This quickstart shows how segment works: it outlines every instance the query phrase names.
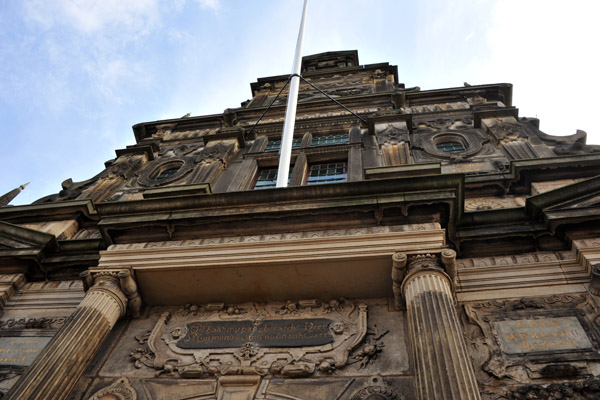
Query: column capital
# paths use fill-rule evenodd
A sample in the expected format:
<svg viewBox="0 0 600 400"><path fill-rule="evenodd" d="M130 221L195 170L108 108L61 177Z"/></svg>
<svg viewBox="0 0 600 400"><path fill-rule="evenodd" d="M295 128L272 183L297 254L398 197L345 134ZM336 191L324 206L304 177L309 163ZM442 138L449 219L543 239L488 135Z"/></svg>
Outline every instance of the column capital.
<svg viewBox="0 0 600 400"><path fill-rule="evenodd" d="M395 308L398 310L406 308L405 302L404 289L408 281L412 280L416 276L429 273L438 274L446 278L449 282L451 288L454 288L456 279L456 251L449 249L436 249L416 252L398 252L393 254L392 258L393 264L392 273L393 289L395 300Z"/></svg>
<svg viewBox="0 0 600 400"><path fill-rule="evenodd" d="M131 293L130 270L125 273L118 271L103 271L95 272L85 271L80 275L87 290L84 298L62 327L44 348L11 389L5 398L12 400L36 399L41 400L65 399L102 343L116 323L125 314Z"/></svg>
<svg viewBox="0 0 600 400"><path fill-rule="evenodd" d="M126 311L134 318L139 318L142 301L137 289L137 285L131 268L123 268L121 269L99 270L86 270L80 274L86 293L95 290L107 290L111 292L119 302L123 304L121 317L125 315Z"/></svg>

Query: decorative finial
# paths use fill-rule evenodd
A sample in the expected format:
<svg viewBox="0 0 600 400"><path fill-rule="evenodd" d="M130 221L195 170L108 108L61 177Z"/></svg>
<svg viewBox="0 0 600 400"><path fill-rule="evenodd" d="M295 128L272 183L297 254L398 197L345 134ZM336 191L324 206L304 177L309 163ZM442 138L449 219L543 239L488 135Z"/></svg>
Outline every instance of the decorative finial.
<svg viewBox="0 0 600 400"><path fill-rule="evenodd" d="M7 206L21 191L25 189L25 187L31 182L28 182L12 190L0 197L0 207Z"/></svg>

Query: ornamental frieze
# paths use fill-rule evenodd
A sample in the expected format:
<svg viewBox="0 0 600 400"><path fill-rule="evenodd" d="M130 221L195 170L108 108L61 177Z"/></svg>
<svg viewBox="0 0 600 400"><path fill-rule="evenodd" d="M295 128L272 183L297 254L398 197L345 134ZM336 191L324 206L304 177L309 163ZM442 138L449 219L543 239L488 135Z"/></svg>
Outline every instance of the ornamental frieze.
<svg viewBox="0 0 600 400"><path fill-rule="evenodd" d="M357 363L366 364L375 361L383 346L380 340L388 331L373 332L367 328L367 306L342 299L323 302L312 300L274 304L249 304L226 306L222 304L188 305L173 313L169 312L162 314L152 330L144 337L136 339L143 345L130 354L136 368L148 367L157 370L156 375L178 376L192 378L227 375L251 375L289 377L307 377L316 373L329 374L347 365ZM362 342L363 347L354 352Z"/></svg>

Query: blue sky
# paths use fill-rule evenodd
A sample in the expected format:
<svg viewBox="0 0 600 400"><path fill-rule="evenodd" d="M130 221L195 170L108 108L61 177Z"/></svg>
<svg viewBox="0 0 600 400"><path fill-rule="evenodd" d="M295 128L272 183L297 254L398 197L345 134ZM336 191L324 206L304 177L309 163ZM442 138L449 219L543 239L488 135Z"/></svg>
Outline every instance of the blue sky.
<svg viewBox="0 0 600 400"><path fill-rule="evenodd" d="M11 204L25 204L60 190L60 183L69 177L76 181L87 179L101 171L105 161L115 157L114 150L135 142L131 126L140 122L179 117L185 114L206 115L237 106L251 95L249 84L259 77L290 73L303 0L0 0L0 195L26 182L32 182ZM600 90L598 43L600 36L596 1L538 1L486 0L458 1L426 0L409 2L397 0L309 0L303 55L327 51L358 49L361 64L388 62L398 66L401 83L426 89L503 82L514 83L514 103L520 110L520 115L541 118L541 127L547 134L566 135L581 129L588 133L588 143L600 144L600 123L595 116Z"/></svg>

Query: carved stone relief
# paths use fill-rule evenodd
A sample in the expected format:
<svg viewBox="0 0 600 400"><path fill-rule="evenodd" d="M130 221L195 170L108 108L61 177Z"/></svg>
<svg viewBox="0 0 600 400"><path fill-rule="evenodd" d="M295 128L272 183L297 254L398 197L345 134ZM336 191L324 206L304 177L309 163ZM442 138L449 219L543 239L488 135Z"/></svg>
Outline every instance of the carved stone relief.
<svg viewBox="0 0 600 400"><path fill-rule="evenodd" d="M214 128L208 129L178 130L165 129L161 130L159 129L152 137L162 137L162 139L166 141L179 140L183 140L193 138L197 138L212 134L214 134L218 130L218 126Z"/></svg>
<svg viewBox="0 0 600 400"><path fill-rule="evenodd" d="M465 304L462 316L465 339L475 368L476 376L485 399L558 398L562 397L546 397L549 385L568 387L570 385L559 381L589 379L597 375L597 366L600 360L596 350L598 346L598 325L591 322L597 314L596 306L585 294L576 295L558 295L535 298L526 298L507 300L496 300ZM505 328L517 324L523 327L510 332L497 329L501 325ZM578 339L584 339L585 345L578 344L573 335L585 336ZM517 350L508 349L505 342L516 342L510 344L521 348ZM540 397L518 397L530 393ZM508 336L502 338L498 335Z"/></svg>
<svg viewBox="0 0 600 400"><path fill-rule="evenodd" d="M384 234L392 232L418 232L431 231L440 229L439 224L435 223L426 223L422 224L412 224L388 226L384 225L373 227L334 230L281 233L245 236L224 237L176 241L136 243L128 244L117 244L109 246L109 250L120 250L150 248L178 247L221 244L236 243L281 241L318 238L368 235L379 234Z"/></svg>
<svg viewBox="0 0 600 400"><path fill-rule="evenodd" d="M421 133L413 135L413 147L423 151L429 155L439 159L446 159L452 161L460 161L465 160L481 152L485 143L478 134L474 131L450 129L444 129L425 133ZM438 149L437 145L445 142L456 142L462 144L464 150L459 152L445 152Z"/></svg>
<svg viewBox="0 0 600 400"><path fill-rule="evenodd" d="M169 157L181 157L199 153L204 148L203 144L194 143L192 144L188 144L184 143L170 146L162 146L158 153L158 158Z"/></svg>
<svg viewBox="0 0 600 400"><path fill-rule="evenodd" d="M405 122L392 122L394 123L378 124L375 127L375 133L380 145L388 143L395 144L401 142L409 142L409 134L408 129Z"/></svg>
<svg viewBox="0 0 600 400"><path fill-rule="evenodd" d="M466 211L474 211L494 209L498 209L522 207L525 206L525 196L504 196L502 197L489 197L467 198L465 200L465 205L464 207Z"/></svg>
<svg viewBox="0 0 600 400"><path fill-rule="evenodd" d="M142 186L147 187L167 185L185 178L189 180L190 174L198 165L202 166L217 163L221 166L225 167L227 163L235 154L236 146L225 141L213 141L206 145L190 144L182 144L171 146L166 146L161 149L158 154L158 158L154 161L150 162L143 168L137 172L138 178L136 184ZM162 172L176 168L176 172L165 177L160 176Z"/></svg>
<svg viewBox="0 0 600 400"><path fill-rule="evenodd" d="M565 399L574 399L578 400L591 399L596 399L600 398L600 380L595 379L592 379L581 382L572 382L556 383L545 385L527 385L516 388L508 394L493 398L499 400L514 400L537 399L542 400Z"/></svg>
<svg viewBox="0 0 600 400"><path fill-rule="evenodd" d="M225 165L228 161L232 153L234 145L226 143L210 143L210 145L207 145L202 152L199 153L196 157L196 163L200 163L203 162L208 163L219 162Z"/></svg>
<svg viewBox="0 0 600 400"><path fill-rule="evenodd" d="M469 102L452 102L450 103L445 103L407 107L403 109L405 113L417 114L424 113L441 111L458 110L465 110L470 108Z"/></svg>
<svg viewBox="0 0 600 400"><path fill-rule="evenodd" d="M58 329L64 324L68 317L61 317L47 318L43 317L41 318L26 318L16 319L0 320L0 330L28 329Z"/></svg>
<svg viewBox="0 0 600 400"><path fill-rule="evenodd" d="M368 364L372 364L379 356L385 346L385 345L381 340L385 335L389 333L389 330L381 329L375 325L369 328L368 327L366 339L362 347L357 350L352 356L353 361L349 362L349 364L357 362L359 363L359 369L365 368Z"/></svg>
<svg viewBox="0 0 600 400"><path fill-rule="evenodd" d="M315 373L330 374L348 364L359 363L364 367L376 359L383 346L380 340L388 331L372 330L364 346L353 354L367 334L367 307L363 304L356 305L343 299L323 303L313 300L264 305L254 304L231 305L211 304L201 306L189 305L173 313L168 312L161 315L153 329L145 336L136 339L143 345L130 354L136 368L148 367L157 370L156 375L176 376L194 378L227 375L251 375L289 377L308 377Z"/></svg>
<svg viewBox="0 0 600 400"><path fill-rule="evenodd" d="M117 381L111 385L105 388L100 390L90 397L89 400L137 400L138 396L135 390L131 385L127 378L122 378Z"/></svg>
<svg viewBox="0 0 600 400"><path fill-rule="evenodd" d="M563 260L570 260L575 261L577 256L576 251L560 251L556 252L550 252L528 253L517 255L500 256L490 257L482 257L462 259L457 260L458 270L472 269L472 268L514 266L525 266L545 262L549 262Z"/></svg>
<svg viewBox="0 0 600 400"><path fill-rule="evenodd" d="M194 166L195 159L191 157L170 157L168 158L161 158L148 164L145 168L140 171L139 170L137 182L139 185L148 187L168 184L176 181L182 178L186 175L190 173ZM163 179L159 179L160 172L173 168L178 170L173 175Z"/></svg>
<svg viewBox="0 0 600 400"><path fill-rule="evenodd" d="M379 376L374 376L369 379L369 385L361 389L355 393L349 400L404 400L404 397L398 394L394 389L387 385L383 379Z"/></svg>
<svg viewBox="0 0 600 400"><path fill-rule="evenodd" d="M121 156L114 162L110 164L107 168L103 178L110 178L119 177L123 179L127 180L135 176L136 172L144 165L146 161L146 157L141 156L137 155L128 155L126 156Z"/></svg>
<svg viewBox="0 0 600 400"><path fill-rule="evenodd" d="M506 121L506 118L496 118L492 120L490 118L484 122L487 127L487 130L496 143L506 143L523 139L527 139L528 137L523 128L519 123Z"/></svg>

